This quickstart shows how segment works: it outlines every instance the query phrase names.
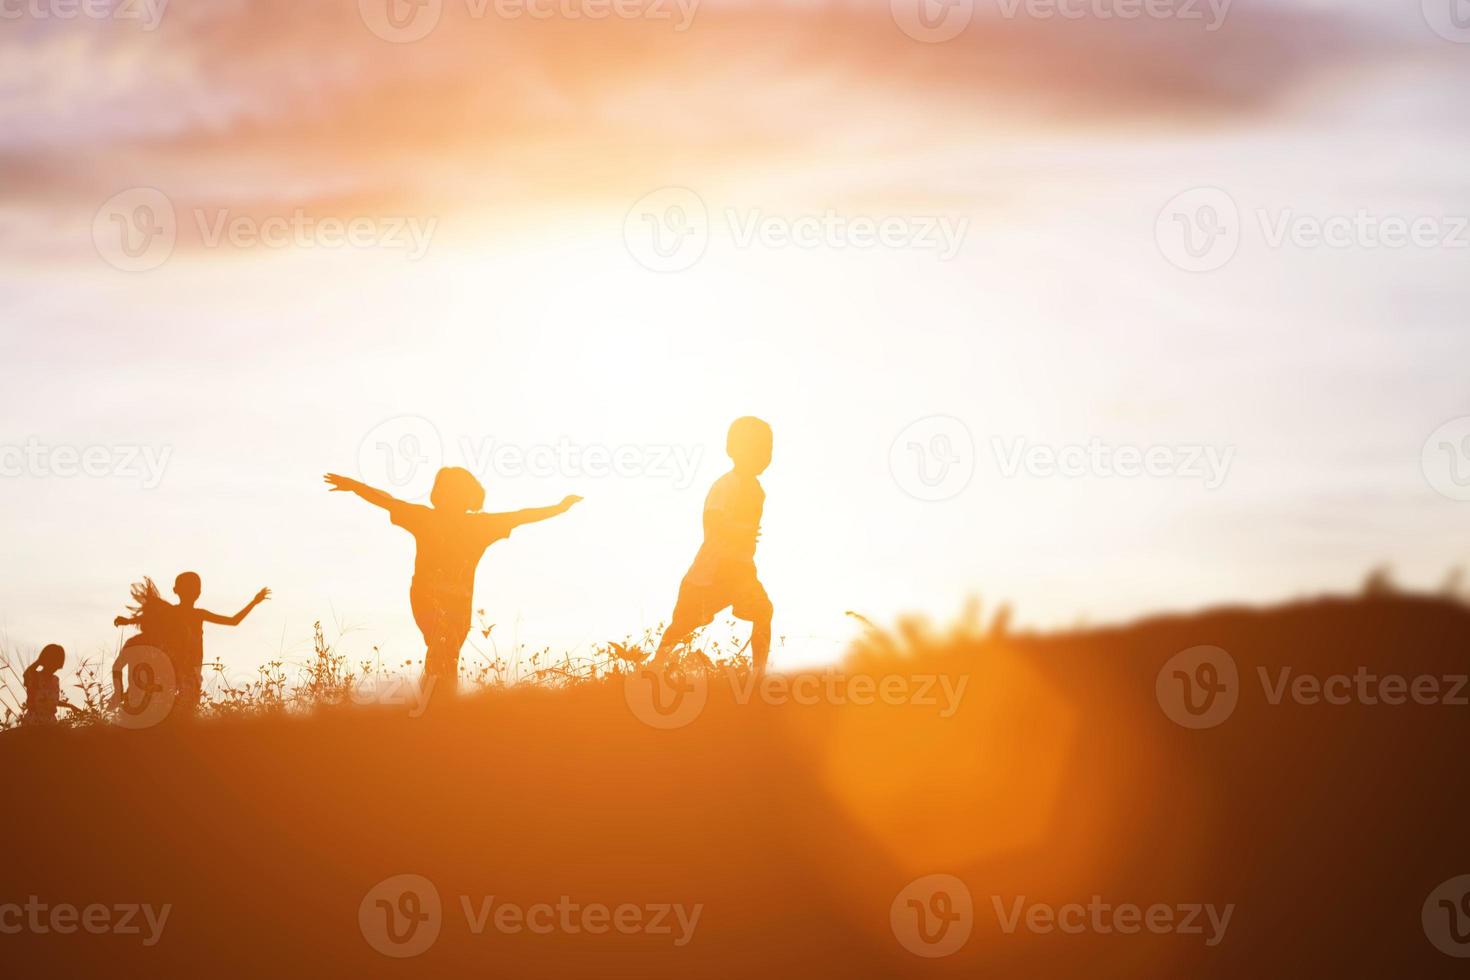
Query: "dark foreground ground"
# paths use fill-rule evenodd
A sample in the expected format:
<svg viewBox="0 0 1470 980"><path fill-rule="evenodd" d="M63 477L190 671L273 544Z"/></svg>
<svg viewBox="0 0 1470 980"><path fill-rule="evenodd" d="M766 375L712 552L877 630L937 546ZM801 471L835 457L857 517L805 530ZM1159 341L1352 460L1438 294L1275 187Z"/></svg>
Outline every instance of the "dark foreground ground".
<svg viewBox="0 0 1470 980"><path fill-rule="evenodd" d="M1446 951L1470 954L1470 901L1451 879L1470 872L1465 755L1470 709L1455 677L1470 672L1470 611L1426 598L1320 602L1153 620L1122 629L958 644L914 655L847 664L849 675L890 678L886 704L856 705L867 689L824 681L816 704L780 703L780 692L742 704L722 680L692 723L665 731L641 721L618 682L566 691L527 690L440 704L420 718L398 707L346 710L316 718L0 735L5 802L0 857L0 974L7 976L350 976L659 977L1440 976L1470 969ZM1235 710L1196 730L1175 723L1164 706L1182 684L1165 662L1202 643L1227 650L1237 669ZM1311 683L1270 703L1283 666L1298 675L1377 677L1327 685L1340 704L1312 702ZM170 907L160 930L121 907ZM661 906L700 907L691 928ZM939 676L962 694L950 715Z"/></svg>

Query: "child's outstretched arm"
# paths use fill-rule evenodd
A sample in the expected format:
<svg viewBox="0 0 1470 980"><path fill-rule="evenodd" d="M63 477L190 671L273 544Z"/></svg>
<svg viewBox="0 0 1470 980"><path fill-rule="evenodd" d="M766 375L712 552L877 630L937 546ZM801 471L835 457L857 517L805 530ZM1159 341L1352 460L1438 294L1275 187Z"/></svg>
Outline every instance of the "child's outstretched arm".
<svg viewBox="0 0 1470 980"><path fill-rule="evenodd" d="M329 473L324 476L324 480L333 492L349 492L354 493L370 504L387 509L400 502L385 491L379 490L356 480L336 474Z"/></svg>
<svg viewBox="0 0 1470 980"><path fill-rule="evenodd" d="M257 605L269 598L270 589L262 589L248 604L232 617L224 617L206 610L201 610L202 620L215 625L238 626Z"/></svg>
<svg viewBox="0 0 1470 980"><path fill-rule="evenodd" d="M531 508L495 515L507 520L512 527L542 521L565 513L574 505L584 499L579 496L569 495L556 505L538 508Z"/></svg>

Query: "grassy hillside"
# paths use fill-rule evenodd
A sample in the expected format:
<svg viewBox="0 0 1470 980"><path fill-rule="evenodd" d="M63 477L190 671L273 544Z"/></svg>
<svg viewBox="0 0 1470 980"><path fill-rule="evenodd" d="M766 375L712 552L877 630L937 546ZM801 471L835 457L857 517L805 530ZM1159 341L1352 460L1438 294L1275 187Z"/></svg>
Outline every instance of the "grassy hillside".
<svg viewBox="0 0 1470 980"><path fill-rule="evenodd" d="M1399 596L1159 618L1119 629L932 642L857 654L844 666L844 679L784 678L758 694L717 673L701 710L676 727L638 700L641 678L435 700L425 714L401 707L345 708L311 716L0 734L0 772L7 788L0 927L6 902L171 908L152 945L147 933L0 933L0 965L59 974L440 975L448 971L504 976L1446 976L1464 963L1437 951L1420 910L1437 885L1470 870L1470 842L1462 827L1467 706L1363 703L1364 679L1345 705L1293 697L1289 678L1470 674L1470 614L1462 605ZM1159 672L1180 651L1211 644L1228 652L1238 671L1237 704L1218 725L1194 730L1173 721L1161 703ZM964 882L973 903L973 931L956 953L938 959L911 954L913 907L895 899L917 878L946 873ZM382 881L404 873L431 881L442 907L436 938L417 957L382 955L367 932L387 926L373 895L391 894L395 923L426 912ZM576 904L548 933L495 926L495 909ZM1117 907L1168 906L1173 925L1122 934ZM591 933L586 906L637 907L642 926ZM1179 931L1189 906L1233 907L1226 929ZM700 911L683 929L671 910L651 932L660 905ZM1047 907L1081 931L1046 930ZM1268 696L1290 667L1279 705Z"/></svg>

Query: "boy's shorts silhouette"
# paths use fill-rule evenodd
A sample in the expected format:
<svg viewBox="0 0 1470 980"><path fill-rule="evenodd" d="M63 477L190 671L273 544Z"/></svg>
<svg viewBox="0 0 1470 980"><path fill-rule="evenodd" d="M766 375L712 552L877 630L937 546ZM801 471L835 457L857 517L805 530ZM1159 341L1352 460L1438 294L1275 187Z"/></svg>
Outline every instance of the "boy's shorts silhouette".
<svg viewBox="0 0 1470 980"><path fill-rule="evenodd" d="M746 621L768 619L772 613L772 603L758 578L755 562L705 562L697 559L681 582L673 618L681 624L697 624L694 628L705 626L722 610L729 606L736 618Z"/></svg>

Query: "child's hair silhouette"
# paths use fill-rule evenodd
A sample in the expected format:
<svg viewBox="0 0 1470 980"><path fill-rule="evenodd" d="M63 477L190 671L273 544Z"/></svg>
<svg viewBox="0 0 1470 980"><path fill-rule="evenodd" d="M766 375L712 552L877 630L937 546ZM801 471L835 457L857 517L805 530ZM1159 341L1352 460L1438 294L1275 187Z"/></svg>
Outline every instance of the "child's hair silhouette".
<svg viewBox="0 0 1470 980"><path fill-rule="evenodd" d="M430 493L430 502L435 509L453 512L470 512L483 510L486 492L479 480L467 470L461 467L447 467L439 470Z"/></svg>
<svg viewBox="0 0 1470 980"><path fill-rule="evenodd" d="M25 713L21 722L26 725L49 725L55 723L58 707L65 705L60 693L60 681L58 673L65 663L65 651L60 645L50 644L43 648L36 660L25 670L23 678L26 697Z"/></svg>
<svg viewBox="0 0 1470 980"><path fill-rule="evenodd" d="M735 617L752 623L751 641L752 662L757 675L764 672L769 653L773 607L757 576L754 558L766 494L756 478L767 469L772 459L773 435L771 427L761 419L747 416L736 420L729 428L726 448L734 468L715 482L706 499L703 516L704 541L681 585L672 619L660 642L654 664L665 664L674 647L711 621L722 609L730 607Z"/></svg>
<svg viewBox="0 0 1470 980"><path fill-rule="evenodd" d="M410 591L410 606L425 643L425 680L453 692L457 688L459 654L471 628L474 584L479 562L490 545L508 537L516 527L562 514L583 498L569 495L556 505L505 513L484 513L485 490L479 480L464 468L452 467L439 470L430 493L431 506L409 503L353 479L330 473L324 479L332 491L349 492L388 512L391 522L413 534L416 544L415 566Z"/></svg>

